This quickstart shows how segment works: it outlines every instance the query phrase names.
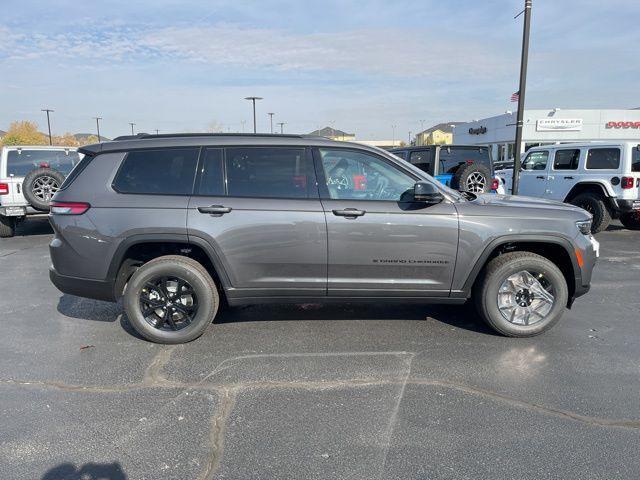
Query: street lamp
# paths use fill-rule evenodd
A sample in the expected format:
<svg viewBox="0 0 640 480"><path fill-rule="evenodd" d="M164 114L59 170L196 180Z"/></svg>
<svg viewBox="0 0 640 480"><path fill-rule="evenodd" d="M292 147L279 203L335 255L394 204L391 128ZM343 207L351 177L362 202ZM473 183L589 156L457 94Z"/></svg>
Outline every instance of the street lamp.
<svg viewBox="0 0 640 480"><path fill-rule="evenodd" d="M408 141L409 147L411 144L411 136L412 132L411 131L407 132L409 133Z"/></svg>
<svg viewBox="0 0 640 480"><path fill-rule="evenodd" d="M50 123L50 112L54 112L54 110L50 109L43 109L40 111L46 112L48 128L48 132L49 140L50 145L52 145L52 139Z"/></svg>
<svg viewBox="0 0 640 480"><path fill-rule="evenodd" d="M98 142L102 141L101 140L99 125L99 121L103 118L101 117L93 117L96 121L97 137L98 135Z"/></svg>
<svg viewBox="0 0 640 480"><path fill-rule="evenodd" d="M131 127L131 134L134 135L135 135L134 131L134 127L136 124L132 122L129 122L129 124Z"/></svg>
<svg viewBox="0 0 640 480"><path fill-rule="evenodd" d="M270 131L272 135L273 133L273 118L274 114L273 112L269 112L268 114L270 117Z"/></svg>
<svg viewBox="0 0 640 480"><path fill-rule="evenodd" d="M283 134L283 127L285 124L285 122L280 122L276 124L280 126L281 134Z"/></svg>
<svg viewBox="0 0 640 480"><path fill-rule="evenodd" d="M245 100L250 100L252 101L253 109L253 118L254 134L257 133L256 122L256 110L255 106L256 100L261 100L264 98L255 96L251 96L249 97L245 97Z"/></svg>

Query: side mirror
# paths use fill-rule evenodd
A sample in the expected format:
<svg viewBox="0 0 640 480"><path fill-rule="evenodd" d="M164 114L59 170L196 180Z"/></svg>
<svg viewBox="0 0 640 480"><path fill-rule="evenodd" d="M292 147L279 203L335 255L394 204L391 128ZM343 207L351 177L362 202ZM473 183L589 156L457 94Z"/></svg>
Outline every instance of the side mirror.
<svg viewBox="0 0 640 480"><path fill-rule="evenodd" d="M436 204L442 202L444 198L443 194L436 188L436 186L429 182L417 182L414 186L414 201L419 202L423 202L429 204Z"/></svg>

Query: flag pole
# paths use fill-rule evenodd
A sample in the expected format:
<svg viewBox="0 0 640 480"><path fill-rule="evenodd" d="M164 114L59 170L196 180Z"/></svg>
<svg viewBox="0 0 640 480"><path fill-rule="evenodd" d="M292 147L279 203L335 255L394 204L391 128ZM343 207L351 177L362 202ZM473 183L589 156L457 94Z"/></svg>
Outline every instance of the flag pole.
<svg viewBox="0 0 640 480"><path fill-rule="evenodd" d="M532 0L525 0L523 35L520 74L518 96L518 104L516 128L516 133L514 153L514 167L512 179L512 195L518 195L520 167L521 169L521 157L522 135L524 108L526 85L526 79L528 59L530 28L530 23L532 4Z"/></svg>

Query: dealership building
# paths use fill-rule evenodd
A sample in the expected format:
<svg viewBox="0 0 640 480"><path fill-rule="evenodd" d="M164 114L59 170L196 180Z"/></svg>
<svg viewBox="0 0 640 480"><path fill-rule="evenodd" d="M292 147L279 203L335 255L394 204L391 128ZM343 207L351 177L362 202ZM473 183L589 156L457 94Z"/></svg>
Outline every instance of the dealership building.
<svg viewBox="0 0 640 480"><path fill-rule="evenodd" d="M616 110L612 109L594 110L567 110L556 108L544 110L524 110L522 152L533 146L562 142L620 141L625 140L640 143L640 109ZM452 143L460 145L481 145L490 147L494 161L513 159L515 135L516 112L505 112L504 114L470 122L455 125Z"/></svg>

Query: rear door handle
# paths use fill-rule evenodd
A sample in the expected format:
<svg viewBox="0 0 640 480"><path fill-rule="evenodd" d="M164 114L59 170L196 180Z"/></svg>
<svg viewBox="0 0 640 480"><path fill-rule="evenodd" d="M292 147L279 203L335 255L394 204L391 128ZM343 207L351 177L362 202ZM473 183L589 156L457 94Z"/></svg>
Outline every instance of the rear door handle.
<svg viewBox="0 0 640 480"><path fill-rule="evenodd" d="M232 211L232 208L219 205L211 205L213 206L205 207L199 207L197 208L199 212L205 214L220 215L228 213Z"/></svg>
<svg viewBox="0 0 640 480"><path fill-rule="evenodd" d="M332 210L334 215L339 216L347 217L351 217L353 218L363 216L366 212L366 211L353 208L348 208L340 210L336 209Z"/></svg>
<svg viewBox="0 0 640 480"><path fill-rule="evenodd" d="M536 179L544 179L547 177L543 176L536 176Z"/></svg>
<svg viewBox="0 0 640 480"><path fill-rule="evenodd" d="M564 176L564 179L574 179L574 177L572 176Z"/></svg>

